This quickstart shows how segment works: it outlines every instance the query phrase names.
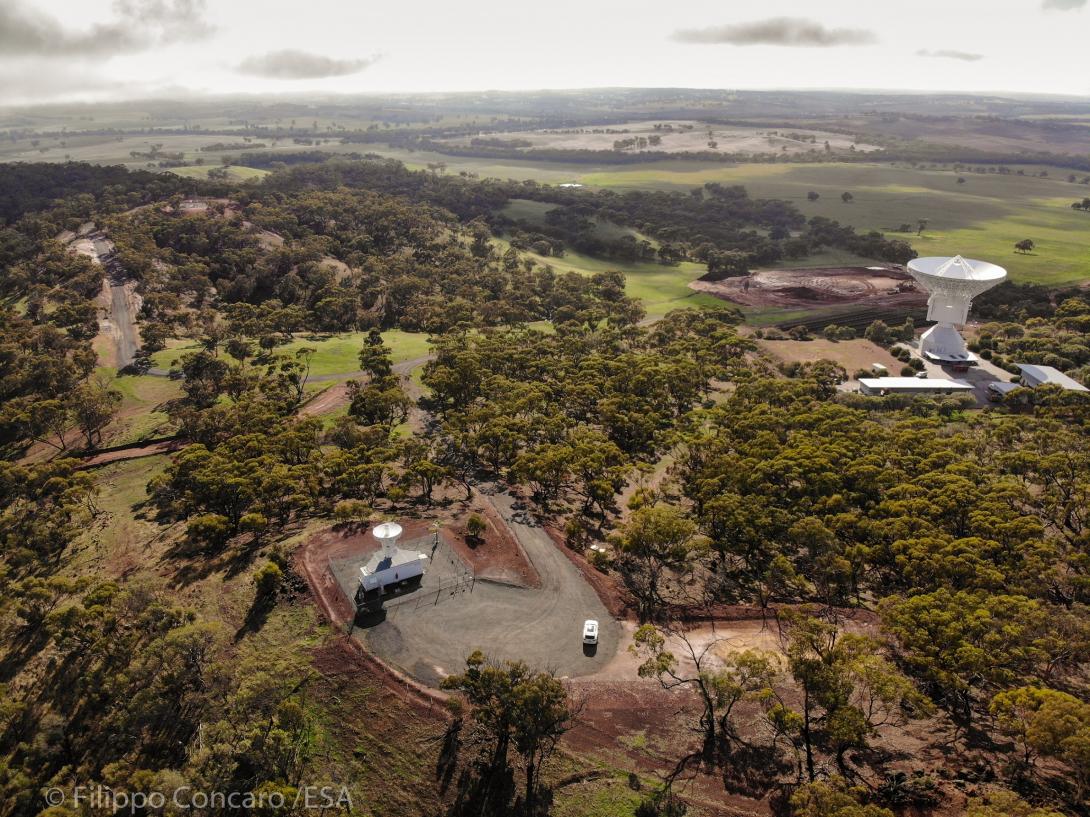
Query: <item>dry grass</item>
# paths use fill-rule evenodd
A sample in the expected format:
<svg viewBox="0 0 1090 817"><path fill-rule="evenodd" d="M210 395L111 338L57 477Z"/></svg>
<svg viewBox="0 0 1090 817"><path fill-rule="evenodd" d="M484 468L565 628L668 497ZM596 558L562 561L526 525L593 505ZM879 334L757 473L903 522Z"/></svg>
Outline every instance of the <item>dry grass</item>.
<svg viewBox="0 0 1090 817"><path fill-rule="evenodd" d="M790 363L806 363L826 359L835 361L845 368L849 374L861 369L869 370L872 364L879 363L887 367L891 374L897 374L903 364L891 355L888 351L865 339L859 339L844 341L830 341L823 338L807 341L781 340L757 340L759 347L779 362Z"/></svg>

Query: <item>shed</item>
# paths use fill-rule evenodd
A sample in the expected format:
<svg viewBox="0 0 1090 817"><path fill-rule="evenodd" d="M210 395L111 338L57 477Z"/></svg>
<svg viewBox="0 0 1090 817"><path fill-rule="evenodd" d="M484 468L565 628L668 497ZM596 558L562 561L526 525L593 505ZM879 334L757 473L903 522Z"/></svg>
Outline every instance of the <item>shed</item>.
<svg viewBox="0 0 1090 817"><path fill-rule="evenodd" d="M1022 383L1016 383L1000 381L996 381L988 384L987 389L989 398L996 400L1015 390L1022 387Z"/></svg>
<svg viewBox="0 0 1090 817"><path fill-rule="evenodd" d="M1030 364L1017 364L1021 372L1022 383L1026 386L1032 388L1047 384L1056 385L1066 390L1084 392L1090 391L1087 387L1053 367L1049 366Z"/></svg>
<svg viewBox="0 0 1090 817"><path fill-rule="evenodd" d="M883 377L881 378L859 378L860 390L862 394L873 396L897 393L942 394L951 394L973 390L973 386L967 382L942 378L930 378L922 379L914 377Z"/></svg>

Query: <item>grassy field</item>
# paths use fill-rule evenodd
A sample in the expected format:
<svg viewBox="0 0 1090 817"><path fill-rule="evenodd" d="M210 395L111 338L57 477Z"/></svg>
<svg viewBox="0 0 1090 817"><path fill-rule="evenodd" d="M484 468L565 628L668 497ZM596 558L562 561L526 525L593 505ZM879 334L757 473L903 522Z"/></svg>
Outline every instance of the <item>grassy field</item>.
<svg viewBox="0 0 1090 817"><path fill-rule="evenodd" d="M898 374L902 366L888 351L865 339L859 339L840 341L830 341L823 338L815 338L809 341L775 340L758 340L758 346L775 358L784 362L812 362L824 359L833 360L841 364L850 375L859 369L870 370L873 363L879 363L887 367L891 374Z"/></svg>
<svg viewBox="0 0 1090 817"><path fill-rule="evenodd" d="M448 173L469 172L485 177L531 179L548 184L575 180L592 188L686 190L711 182L744 185L754 197L788 199L805 215L833 218L860 229L890 232L908 223L914 231L903 235L922 255L960 254L989 260L1007 267L1013 280L1058 285L1090 280L1090 214L1070 210L1070 204L1090 194L1088 187L1065 181L1070 171L1051 168L1047 179L1031 175L1041 168L1026 167L1027 176L976 173L863 163L821 164L730 164L675 160L626 165L571 164L473 159L378 148L379 152L421 169L429 162L445 161ZM548 206L515 202L510 212L517 217L540 217ZM1024 255L1014 252L1014 244L1026 237L1036 241L1037 251ZM919 219L929 220L923 236L917 236L914 230ZM843 192L853 193L853 203L845 204L840 198ZM818 265L827 262L811 257L800 265ZM812 190L821 196L812 203L806 196Z"/></svg>
<svg viewBox="0 0 1090 817"><path fill-rule="evenodd" d="M156 436L169 430L169 418L163 408L163 404L181 395L180 385L176 382L165 378L146 375L134 376L130 375L118 376L115 369L108 367L99 367L96 372L108 385L122 394L122 402L117 416L104 433L104 439L107 445L121 445Z"/></svg>
<svg viewBox="0 0 1090 817"><path fill-rule="evenodd" d="M355 332L320 338L298 337L290 343L277 347L276 354L293 355L301 348L311 348L316 350L311 362L310 377L330 377L338 375L348 375L359 370L358 354L367 336L366 332ZM424 356L428 351L427 335L422 333L411 333L398 330L391 330L383 333L384 340L391 349L393 363L398 363ZM170 368L183 353L199 348L195 342L187 340L171 341L167 349L153 355L153 365L158 368Z"/></svg>
<svg viewBox="0 0 1090 817"><path fill-rule="evenodd" d="M579 180L589 185L619 189L688 189L709 182L745 185L752 196L791 200L807 217L825 216L862 229L894 230L906 223L914 227L919 219L929 220L922 237L912 233L903 235L921 255L961 254L993 261L1007 267L1014 280L1059 285L1090 279L1090 215L1070 209L1070 204L1090 193L1086 187L1057 178L1058 170L1048 177L966 173L864 164L702 166L672 161L636 168L583 174ZM1014 244L1025 238L1035 240L1037 250L1025 256L1014 252ZM843 192L852 192L854 200L847 205L839 198ZM821 196L813 203L806 198L810 190ZM959 175L967 180L958 184Z"/></svg>
<svg viewBox="0 0 1090 817"><path fill-rule="evenodd" d="M132 168L158 169L158 160L132 156L133 152L148 153L154 145L159 145L162 153L184 153L187 161L203 157L209 167L217 166L223 155L237 156L244 152L264 153L291 152L318 148L344 152L359 151L359 146L341 145L339 140L319 135L318 139L329 142L318 146L298 145L288 138L274 144L269 140L264 148L243 148L227 151L201 151L202 148L218 143L241 141L241 137L205 134L162 134L91 135L70 134L63 137L40 137L19 139L0 143L0 161L57 162L69 160L105 164L123 164Z"/></svg>
<svg viewBox="0 0 1090 817"><path fill-rule="evenodd" d="M269 171L262 169L236 165L229 165L227 169L229 181L241 182L259 180L268 175ZM221 167L218 163L170 168L168 172L187 178L207 179L209 170Z"/></svg>
<svg viewBox="0 0 1090 817"><path fill-rule="evenodd" d="M559 273L573 272L588 275L603 271L618 270L626 275L626 294L642 301L648 317L660 317L670 310L685 307L723 305L722 301L702 293L697 293L688 288L688 284L707 270L703 265L691 262L683 262L675 266L666 266L653 262L625 263L598 259L569 250L563 257L557 258L542 256L528 251L522 254L544 265L549 265ZM508 245L506 241L497 238L497 242L502 252Z"/></svg>

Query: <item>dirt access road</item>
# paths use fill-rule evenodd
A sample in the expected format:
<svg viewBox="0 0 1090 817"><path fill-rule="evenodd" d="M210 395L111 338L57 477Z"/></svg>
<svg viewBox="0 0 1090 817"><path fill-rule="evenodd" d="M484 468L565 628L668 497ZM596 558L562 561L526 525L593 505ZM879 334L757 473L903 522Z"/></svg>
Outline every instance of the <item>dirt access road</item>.
<svg viewBox="0 0 1090 817"><path fill-rule="evenodd" d="M92 228L90 232L81 231L81 237L71 246L75 251L90 258L106 271L104 286L109 289L108 316L102 320L101 330L112 338L116 347L114 363L119 371L132 363L140 344L136 326L136 314L140 306L140 296L135 293L135 283L125 281L124 272L113 258L114 245L104 234L93 229L93 225L86 225Z"/></svg>
<svg viewBox="0 0 1090 817"><path fill-rule="evenodd" d="M135 305L133 301L136 296L127 285L111 278L110 284L111 300L111 316L110 321L115 331L117 370L123 369L132 363L140 346L135 326Z"/></svg>
<svg viewBox="0 0 1090 817"><path fill-rule="evenodd" d="M437 595L435 603L403 604L389 609L385 621L355 632L373 653L427 684L436 685L445 676L462 670L467 656L478 648L494 659L520 659L537 668L546 668L565 678L595 674L612 660L622 640L622 626L611 617L590 584L543 530L515 506L515 499L505 491L488 494L484 485L481 494L507 522L540 577L541 588L519 587L477 579L471 592ZM598 649L585 649L580 640L584 619L597 619L601 628Z"/></svg>

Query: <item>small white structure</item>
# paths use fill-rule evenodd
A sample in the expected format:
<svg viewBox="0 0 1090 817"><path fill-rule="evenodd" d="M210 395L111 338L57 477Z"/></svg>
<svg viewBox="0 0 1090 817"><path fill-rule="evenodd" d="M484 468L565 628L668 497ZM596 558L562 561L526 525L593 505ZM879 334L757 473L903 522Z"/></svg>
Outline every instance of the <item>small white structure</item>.
<svg viewBox="0 0 1090 817"><path fill-rule="evenodd" d="M1006 269L991 263L956 256L916 258L908 263L908 271L919 284L929 292L927 319L937 323L921 336L920 350L924 357L936 363L972 365L978 361L968 350L964 340L956 328L966 323L973 298L1003 281L1007 275Z"/></svg>
<svg viewBox="0 0 1090 817"><path fill-rule="evenodd" d="M386 587L424 575L428 558L427 554L402 549L396 546L403 528L394 521L378 525L373 531L373 535L380 545L379 549L361 569L360 589L363 593L374 592L383 593Z"/></svg>
<svg viewBox="0 0 1090 817"><path fill-rule="evenodd" d="M880 363L871 363L871 369L872 373L880 376L884 376L888 374L888 368L884 365Z"/></svg>
<svg viewBox="0 0 1090 817"><path fill-rule="evenodd" d="M881 378L860 378L860 392L865 395L874 396L897 393L940 394L951 394L973 390L973 386L963 381L940 378L932 378L920 379L916 377L883 377Z"/></svg>
<svg viewBox="0 0 1090 817"><path fill-rule="evenodd" d="M1032 388L1047 384L1057 385L1066 390L1084 392L1090 391L1089 389L1069 376L1050 366L1030 364L1017 364L1021 372L1021 381L1026 386Z"/></svg>

